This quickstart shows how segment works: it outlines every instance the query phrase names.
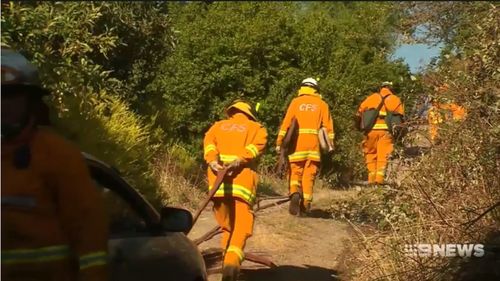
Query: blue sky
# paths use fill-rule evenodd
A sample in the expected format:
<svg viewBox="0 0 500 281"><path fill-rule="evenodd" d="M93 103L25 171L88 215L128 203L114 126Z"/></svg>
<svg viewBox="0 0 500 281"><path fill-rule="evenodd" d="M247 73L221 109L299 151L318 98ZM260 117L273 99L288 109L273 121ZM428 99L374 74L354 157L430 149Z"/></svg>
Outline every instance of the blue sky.
<svg viewBox="0 0 500 281"><path fill-rule="evenodd" d="M436 46L436 47L424 44L403 44L398 48L397 48L393 56L395 58L403 58L405 62L409 65L411 72L414 73L418 72L419 68L428 65L432 57L438 56L440 51L441 46Z"/></svg>

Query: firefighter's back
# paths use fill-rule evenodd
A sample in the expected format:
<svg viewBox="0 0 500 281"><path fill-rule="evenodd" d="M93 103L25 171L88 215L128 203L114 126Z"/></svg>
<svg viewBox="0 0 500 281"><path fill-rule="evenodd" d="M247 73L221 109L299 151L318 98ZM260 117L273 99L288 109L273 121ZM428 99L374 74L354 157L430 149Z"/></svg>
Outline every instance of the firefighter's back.
<svg viewBox="0 0 500 281"><path fill-rule="evenodd" d="M308 150L315 151L319 150L318 132L322 124L322 117L328 110L328 106L319 96L307 95L302 95L294 99L290 105L299 126L299 133L297 141L297 150Z"/></svg>
<svg viewBox="0 0 500 281"><path fill-rule="evenodd" d="M234 159L228 159L234 156L244 154L247 145L251 144L255 137L258 130L261 126L259 123L244 117L237 114L232 118L220 121L215 124L217 145L217 149L220 153L220 157L223 162L229 162Z"/></svg>

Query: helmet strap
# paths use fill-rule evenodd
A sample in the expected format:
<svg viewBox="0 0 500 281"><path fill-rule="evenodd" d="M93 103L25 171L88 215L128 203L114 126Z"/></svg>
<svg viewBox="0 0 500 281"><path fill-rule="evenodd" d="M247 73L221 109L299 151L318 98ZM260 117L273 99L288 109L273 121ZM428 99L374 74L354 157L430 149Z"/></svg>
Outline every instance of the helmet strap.
<svg viewBox="0 0 500 281"><path fill-rule="evenodd" d="M5 141L11 141L22 135L25 131L30 131L36 127L35 124L34 116L31 114L26 114L22 119L20 122L14 123L4 123L2 122L0 130L1 132L1 138L2 142Z"/></svg>

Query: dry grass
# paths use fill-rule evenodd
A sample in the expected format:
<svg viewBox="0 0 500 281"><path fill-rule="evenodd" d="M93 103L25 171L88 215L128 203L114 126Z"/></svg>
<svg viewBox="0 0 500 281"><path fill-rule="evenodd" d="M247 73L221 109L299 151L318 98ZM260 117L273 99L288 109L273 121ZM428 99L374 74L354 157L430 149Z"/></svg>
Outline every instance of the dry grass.
<svg viewBox="0 0 500 281"><path fill-rule="evenodd" d="M346 217L357 234L352 241L352 247L349 262L357 268L347 278L360 281L371 280L500 280L500 269L498 265L498 254L487 249L484 258L415 257L404 254L404 244L428 243L432 244L461 243L481 243L487 245L500 245L500 178L498 174L500 167L500 128L499 101L500 95L498 66L500 62L497 33L499 12L496 6L484 3L464 6L464 19L470 20L471 25L464 25L469 33L468 38L461 47L472 52L472 57L451 59L438 71L429 74L441 83L445 81L451 85L446 97L460 102L468 109L467 118L462 122L445 122L440 128L441 142L430 149L427 154L411 161L401 161L406 169L396 169L404 175L399 178L397 187L377 193L372 191L361 192L359 197L353 201L335 205L333 209ZM360 227L358 220L368 221L372 225Z"/></svg>
<svg viewBox="0 0 500 281"><path fill-rule="evenodd" d="M204 192L207 185L204 173L201 173L201 167L199 173L192 173L189 180L183 174L184 171L179 168L178 162L178 158L174 156L170 153L166 153L164 156L157 160L155 174L159 187L158 193L161 199L163 205L182 207L193 211L197 208L204 196Z"/></svg>
<svg viewBox="0 0 500 281"><path fill-rule="evenodd" d="M158 183L159 189L158 194L161 199L161 205L178 206L192 210L196 210L206 193L207 182L206 177L206 171L179 146L174 145L162 156L156 160L154 175ZM259 197L288 195L288 186L287 181L278 177L277 174L269 170L261 170L259 173L259 181L257 189Z"/></svg>
<svg viewBox="0 0 500 281"><path fill-rule="evenodd" d="M288 182L284 179L280 178L277 174L270 170L261 169L259 172L259 181L257 189L258 196L271 196L288 195Z"/></svg>
<svg viewBox="0 0 500 281"><path fill-rule="evenodd" d="M500 202L500 181L497 175L499 165L498 160L492 152L495 148L496 140L489 135L490 129L487 124L479 125L480 120L472 117L463 124L450 124L443 132L443 142L417 161L408 162L400 185L392 189L364 189L354 198L349 198L336 202L331 208L336 217L346 219L351 225L357 235L351 240L351 252L347 263L357 268L345 278L355 280L474 280L464 277L470 274L477 275L490 260L486 258L471 271L468 260L437 257L409 257L404 253L404 244L428 243L432 244L461 243L499 243L500 215L498 207L476 221L476 219L490 207ZM486 275L478 279L491 277ZM458 138L456 132L462 134ZM474 128L469 130L463 127Z"/></svg>

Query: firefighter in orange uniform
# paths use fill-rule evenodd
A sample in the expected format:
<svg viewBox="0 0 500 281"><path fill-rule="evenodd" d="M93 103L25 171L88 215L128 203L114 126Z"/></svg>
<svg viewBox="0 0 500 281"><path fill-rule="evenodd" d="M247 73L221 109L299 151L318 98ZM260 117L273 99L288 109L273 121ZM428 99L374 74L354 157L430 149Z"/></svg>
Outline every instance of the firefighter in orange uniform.
<svg viewBox="0 0 500 281"><path fill-rule="evenodd" d="M301 86L298 91L298 97L293 99L288 108L278 134L276 145L276 151L279 153L283 139L294 117L297 121L299 129L295 149L288 157L290 165L289 187L289 191L291 199L289 207L290 214L295 215L299 215L310 211L313 194L313 187L320 163L320 149L318 135L320 128L325 127L329 141L333 144L334 136L333 122L329 110L328 104L323 100L318 92L319 89L317 80L312 78L307 78L302 81Z"/></svg>
<svg viewBox="0 0 500 281"><path fill-rule="evenodd" d="M363 143L363 150L368 171L368 184L383 184L384 182L386 168L389 157L393 150L393 138L389 132L388 127L384 119L389 111L404 116L404 106L399 97L397 96L391 91L390 86L392 86L392 82L383 82L379 93L374 93L367 97L361 104L357 113L358 119L367 109L376 109L381 102L383 97L385 98L384 102L380 110L374 126L365 136Z"/></svg>
<svg viewBox="0 0 500 281"><path fill-rule="evenodd" d="M237 100L226 109L227 119L216 122L207 132L204 139L204 157L209 166L207 171L208 175L209 190L213 187L218 171L225 167L228 168L229 173L213 197L215 218L223 231L221 243L225 253L223 261L223 281L237 280L239 269L244 258L244 247L247 239L252 235L254 219L252 208L256 198L257 176L257 158L264 150L267 140L267 131L261 124L256 121L256 111L245 101Z"/></svg>
<svg viewBox="0 0 500 281"><path fill-rule="evenodd" d="M432 105L429 109L428 113L429 131L430 140L434 145L437 141L438 137L438 127L446 120L450 120L459 121L465 118L466 113L464 108L454 103L448 102L439 102L437 98L433 98ZM450 88L446 83L436 89L437 94L441 95L446 92Z"/></svg>
<svg viewBox="0 0 500 281"><path fill-rule="evenodd" d="M1 58L1 98L2 102L1 137L2 146L1 157L1 209L1 246L2 280L14 281L18 280L63 281L77 280L88 281L107 280L107 250L108 228L102 199L97 189L93 184L82 156L78 149L57 135L38 126L40 122L39 109L42 103L42 96L49 93L39 85L37 69L20 54L9 48L2 47Z"/></svg>

